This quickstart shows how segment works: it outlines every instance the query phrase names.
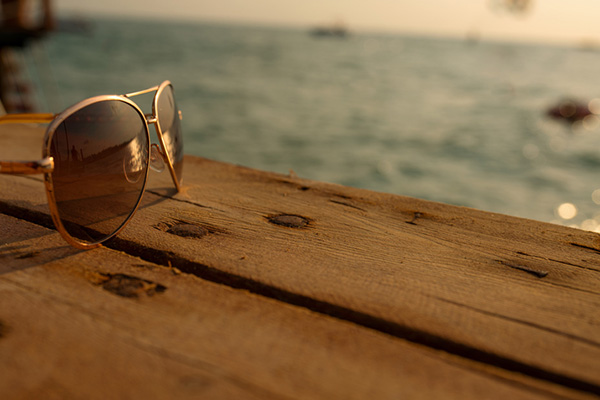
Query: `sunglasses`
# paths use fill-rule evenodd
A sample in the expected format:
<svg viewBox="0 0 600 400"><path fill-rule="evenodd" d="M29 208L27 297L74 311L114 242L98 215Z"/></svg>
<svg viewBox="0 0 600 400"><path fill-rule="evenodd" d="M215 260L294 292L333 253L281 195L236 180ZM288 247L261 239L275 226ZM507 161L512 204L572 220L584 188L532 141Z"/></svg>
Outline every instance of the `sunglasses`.
<svg viewBox="0 0 600 400"><path fill-rule="evenodd" d="M80 102L58 114L8 114L0 117L0 123L49 123L45 135L41 160L29 162L0 161L0 174L43 174L48 202L52 219L58 231L69 244L80 249L94 248L118 234L130 220L140 204L146 185L149 167L161 171L167 166L177 191L181 189L183 160L183 141L180 122L181 114L176 105L172 83L166 81L158 86L125 95L106 95L93 97ZM152 114L146 114L129 98L155 92L152 104ZM158 144L150 143L149 124L154 125L158 139Z"/></svg>

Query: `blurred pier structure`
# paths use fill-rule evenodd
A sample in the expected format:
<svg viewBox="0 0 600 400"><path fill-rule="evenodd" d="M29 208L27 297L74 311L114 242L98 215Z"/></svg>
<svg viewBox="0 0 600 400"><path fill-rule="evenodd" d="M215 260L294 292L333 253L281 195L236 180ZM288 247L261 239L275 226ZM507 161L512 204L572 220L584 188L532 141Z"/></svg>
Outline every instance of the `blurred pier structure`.
<svg viewBox="0 0 600 400"><path fill-rule="evenodd" d="M37 110L39 106L36 102L35 90L27 73L24 58L24 54L32 44L46 36L55 29L56 25L50 0L42 0L37 2L22 0L2 0L0 13L0 99L4 111L9 113L18 112L32 112Z"/></svg>

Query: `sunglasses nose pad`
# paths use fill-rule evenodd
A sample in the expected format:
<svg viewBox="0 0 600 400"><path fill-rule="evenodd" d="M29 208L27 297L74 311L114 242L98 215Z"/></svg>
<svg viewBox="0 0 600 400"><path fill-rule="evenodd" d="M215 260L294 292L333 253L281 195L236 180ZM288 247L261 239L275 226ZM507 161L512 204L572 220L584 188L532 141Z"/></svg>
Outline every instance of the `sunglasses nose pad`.
<svg viewBox="0 0 600 400"><path fill-rule="evenodd" d="M165 168L164 157L157 144L152 144L151 148L150 157L150 168L155 171L158 172L162 172Z"/></svg>

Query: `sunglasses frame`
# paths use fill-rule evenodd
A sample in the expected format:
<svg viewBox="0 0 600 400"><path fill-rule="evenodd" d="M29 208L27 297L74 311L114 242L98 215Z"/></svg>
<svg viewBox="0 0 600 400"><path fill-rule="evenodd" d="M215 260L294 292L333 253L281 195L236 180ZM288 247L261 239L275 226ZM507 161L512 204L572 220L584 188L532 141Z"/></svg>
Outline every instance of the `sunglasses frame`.
<svg viewBox="0 0 600 400"><path fill-rule="evenodd" d="M7 114L0 117L0 124L9 123L49 123L43 140L42 159L38 161L17 162L13 161L0 161L0 174L44 174L45 189L51 216L56 228L66 242L75 248L87 250L98 247L104 242L115 236L123 230L138 209L145 191L150 163L150 156L153 145L150 138L149 125L154 124L160 147L159 152L166 164L177 192L181 191L181 183L175 172L173 161L166 147L162 129L158 117L158 101L164 90L169 86L174 93L172 83L167 80L158 85L144 90L121 95L102 95L89 98L77 103L58 114ZM134 108L143 121L148 145L147 162L144 173L144 183L134 207L117 230L101 240L89 243L78 240L69 234L60 218L55 196L52 175L54 168L54 159L50 155L50 146L56 130L66 119L78 111L90 105L104 101L119 101L127 104ZM144 114L138 105L129 98L155 91L152 103L152 113ZM174 111L181 120L182 115L180 110L175 109Z"/></svg>

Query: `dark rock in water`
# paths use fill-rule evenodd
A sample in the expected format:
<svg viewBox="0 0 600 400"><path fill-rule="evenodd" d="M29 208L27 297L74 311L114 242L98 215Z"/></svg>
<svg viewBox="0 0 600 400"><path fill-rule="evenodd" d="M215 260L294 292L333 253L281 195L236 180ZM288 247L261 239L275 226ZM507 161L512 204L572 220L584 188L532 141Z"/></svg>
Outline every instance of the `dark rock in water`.
<svg viewBox="0 0 600 400"><path fill-rule="evenodd" d="M587 104L583 103L573 100L564 100L552 107L547 111L547 115L553 118L563 120L571 123L582 120L586 117L592 114Z"/></svg>

